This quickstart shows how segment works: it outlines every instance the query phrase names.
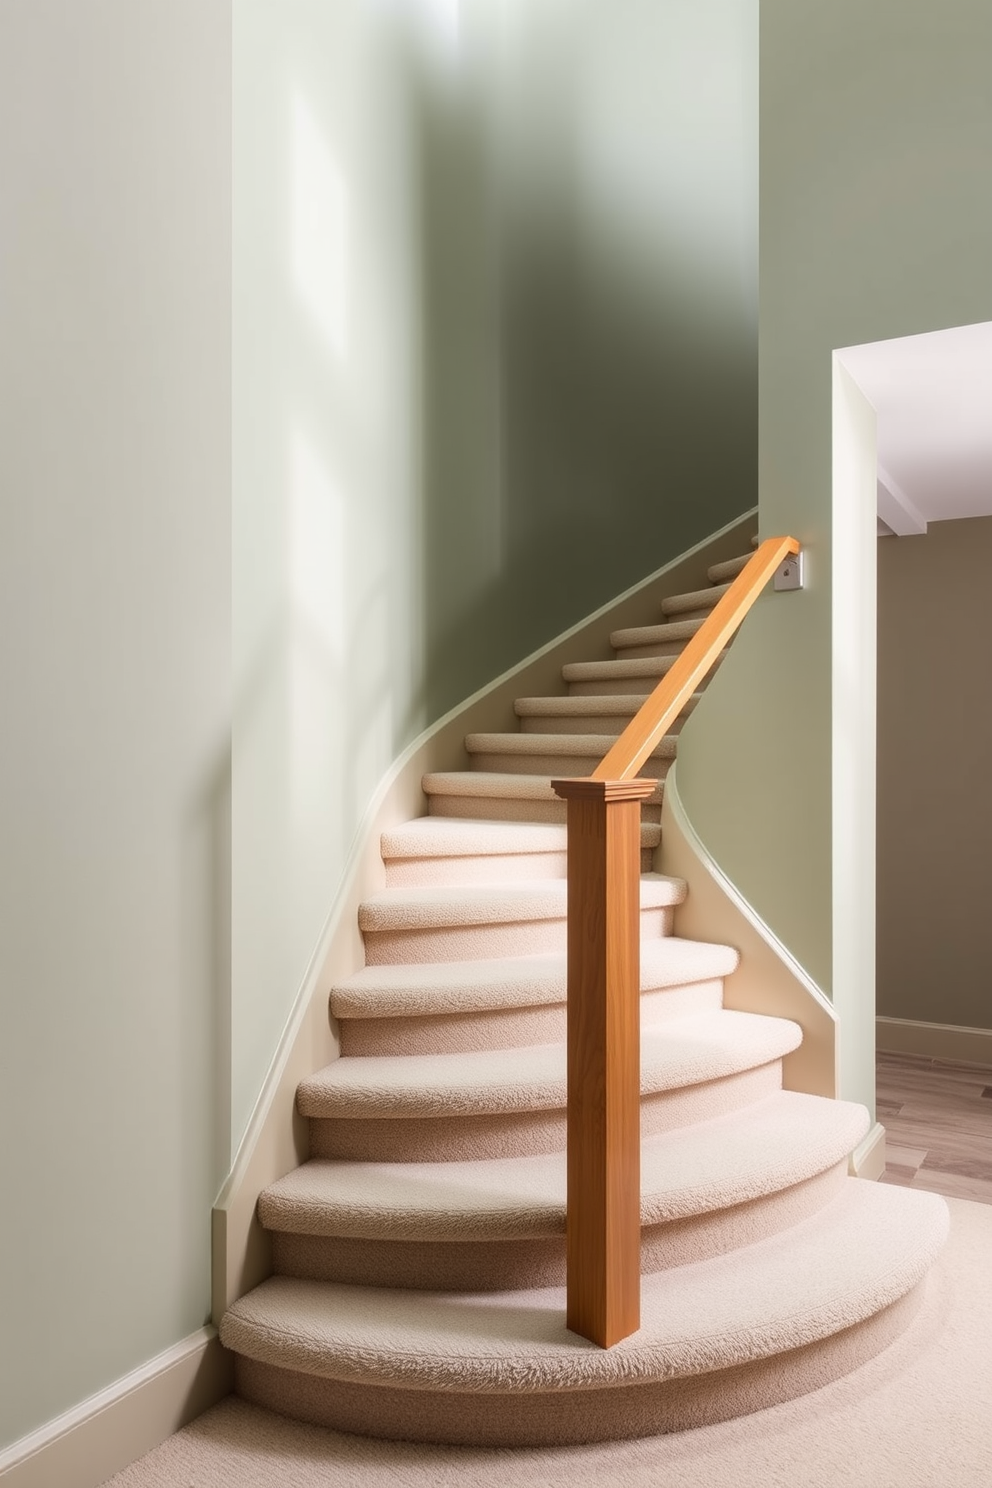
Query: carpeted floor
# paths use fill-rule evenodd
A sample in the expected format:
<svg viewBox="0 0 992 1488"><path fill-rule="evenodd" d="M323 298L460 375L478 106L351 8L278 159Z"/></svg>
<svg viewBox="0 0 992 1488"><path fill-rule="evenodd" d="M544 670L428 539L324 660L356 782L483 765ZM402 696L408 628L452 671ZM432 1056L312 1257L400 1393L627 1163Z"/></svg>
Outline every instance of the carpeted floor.
<svg viewBox="0 0 992 1488"><path fill-rule="evenodd" d="M988 1488L992 1481L992 1207L950 1198L951 1238L928 1279L926 1303L905 1333L881 1355L850 1375L812 1394L748 1417L691 1432L621 1444L563 1449L478 1450L397 1444L344 1435L298 1424L230 1398L110 1481L112 1488L380 1488L447 1488L491 1484L506 1488L689 1488Z"/></svg>

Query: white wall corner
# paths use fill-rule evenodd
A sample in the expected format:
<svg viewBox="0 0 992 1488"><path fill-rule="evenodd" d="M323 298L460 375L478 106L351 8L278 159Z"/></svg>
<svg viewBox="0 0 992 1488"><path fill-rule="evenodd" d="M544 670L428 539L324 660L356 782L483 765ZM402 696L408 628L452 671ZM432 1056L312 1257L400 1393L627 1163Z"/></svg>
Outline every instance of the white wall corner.
<svg viewBox="0 0 992 1488"><path fill-rule="evenodd" d="M877 516L894 535L901 536L927 533L928 522L910 500L895 479L879 465L877 469L876 484Z"/></svg>
<svg viewBox="0 0 992 1488"><path fill-rule="evenodd" d="M876 1122L850 1155L849 1164L849 1172L851 1176L873 1181L877 1181L883 1174L886 1162L886 1132L883 1126Z"/></svg>
<svg viewBox="0 0 992 1488"><path fill-rule="evenodd" d="M873 407L837 353L833 354L832 386L832 593L831 600L832 914L833 1003L838 1019L838 1095L865 1105L874 1117L875 1085L875 896L876 608L877 523L876 504L876 416Z"/></svg>

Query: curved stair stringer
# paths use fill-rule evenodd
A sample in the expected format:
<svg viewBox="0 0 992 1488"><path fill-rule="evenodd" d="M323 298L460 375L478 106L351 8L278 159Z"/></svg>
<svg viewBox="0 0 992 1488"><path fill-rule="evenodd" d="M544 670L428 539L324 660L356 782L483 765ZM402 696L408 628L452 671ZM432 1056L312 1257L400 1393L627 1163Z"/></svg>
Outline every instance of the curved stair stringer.
<svg viewBox="0 0 992 1488"><path fill-rule="evenodd" d="M560 689L563 666L613 655L607 639L612 629L651 625L667 597L704 587L710 566L735 559L757 520L754 507L559 635L435 722L400 755L381 782L365 812L335 896L229 1174L213 1207L211 1315L216 1326L234 1301L273 1273L271 1240L257 1220L256 1205L262 1190L307 1159L307 1129L295 1106L299 1083L339 1055L337 1030L328 1016L329 989L365 965L364 943L358 925L358 908L385 885L385 870L379 845L382 834L427 812L421 781L425 774L466 769L466 733L516 728L515 699L521 694L553 693Z"/></svg>
<svg viewBox="0 0 992 1488"><path fill-rule="evenodd" d="M667 777L662 810L662 841L656 853L656 868L685 880L690 890L676 914L677 934L689 940L701 935L726 941L740 949L741 963L735 976L727 982L724 1002L726 1007L792 1019L803 1029L803 1043L783 1061L784 1088L834 1098L839 1094L837 1072L837 1017L832 1003L717 864L695 832L678 789L677 766L673 765ZM850 1156L851 1175L876 1180L885 1167L885 1130L876 1120Z"/></svg>
<svg viewBox="0 0 992 1488"><path fill-rule="evenodd" d="M662 808L662 840L655 857L657 870L685 879L690 889L676 916L677 930L681 937L724 939L741 951L741 965L726 987L725 1006L792 1019L803 1028L803 1044L788 1057L783 1072L785 1088L835 1098L838 1092L835 1072L837 1019L829 999L782 944L707 851L695 831L679 794L676 762L668 773Z"/></svg>

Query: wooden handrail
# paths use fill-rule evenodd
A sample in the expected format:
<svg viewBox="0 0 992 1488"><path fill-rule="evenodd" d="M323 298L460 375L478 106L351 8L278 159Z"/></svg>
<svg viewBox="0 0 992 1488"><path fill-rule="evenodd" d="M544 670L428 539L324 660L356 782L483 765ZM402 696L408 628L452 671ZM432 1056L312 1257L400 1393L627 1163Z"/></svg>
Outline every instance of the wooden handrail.
<svg viewBox="0 0 992 1488"><path fill-rule="evenodd" d="M640 1320L640 805L656 786L652 779L633 779L699 683L703 679L782 560L800 550L792 536L765 540L589 778L551 781L557 794L568 801L567 1099L566 1326L606 1348L637 1330Z"/></svg>
<svg viewBox="0 0 992 1488"><path fill-rule="evenodd" d="M799 543L793 537L775 537L764 541L678 657L673 665L593 772L591 778L598 780L625 780L635 776L664 735L700 682L706 675L783 559L799 553Z"/></svg>

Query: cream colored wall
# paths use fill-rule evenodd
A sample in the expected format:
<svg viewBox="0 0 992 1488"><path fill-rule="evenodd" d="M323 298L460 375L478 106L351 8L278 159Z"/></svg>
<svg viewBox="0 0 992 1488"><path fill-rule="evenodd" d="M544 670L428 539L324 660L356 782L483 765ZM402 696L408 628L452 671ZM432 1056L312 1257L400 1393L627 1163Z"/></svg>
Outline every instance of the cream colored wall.
<svg viewBox="0 0 992 1488"><path fill-rule="evenodd" d="M236 1150L335 894L337 879L368 799L394 755L424 721L420 491L417 469L418 258L405 45L385 7L306 0L245 0L234 7L234 213L233 543L234 715L232 743L232 917L231 1154Z"/></svg>
<svg viewBox="0 0 992 1488"><path fill-rule="evenodd" d="M0 1447L18 1439L201 1327L209 1308L209 1207L226 1168L229 1118L223 1090L228 851L226 835L230 685L230 16L224 0L8 0L0 9L0 688L3 712L0 787L0 1204Z"/></svg>
<svg viewBox="0 0 992 1488"><path fill-rule="evenodd" d="M729 0L651 8L629 0L377 5L351 0L240 0L234 11L234 586L232 1151L237 1149L339 888L352 844L377 783L420 729L520 659L752 505L755 443L754 100L755 8Z"/></svg>
<svg viewBox="0 0 992 1488"><path fill-rule="evenodd" d="M680 781L685 807L706 847L820 986L850 1000L872 1001L874 968L865 948L838 985L832 950L849 929L831 901L834 841L855 837L857 801L833 796L831 742L840 727L832 665L833 602L863 559L834 528L832 508L832 352L835 348L988 319L992 224L986 187L992 148L992 90L988 88L992 10L983 0L950 0L937 8L927 0L833 0L762 0L760 26L760 499L762 536L788 529L807 549L810 579L783 624L773 596L759 603L680 745ZM857 799L870 795L870 722L859 703L848 748L863 759ZM870 1100L863 1050L848 1078L841 1070L842 1093Z"/></svg>
<svg viewBox="0 0 992 1488"><path fill-rule="evenodd" d="M992 946L989 939L989 845L992 840L992 674L989 663L989 599L992 582L992 516L931 523L926 535L878 541L878 882L877 989L879 1014L889 1018L992 1029Z"/></svg>

